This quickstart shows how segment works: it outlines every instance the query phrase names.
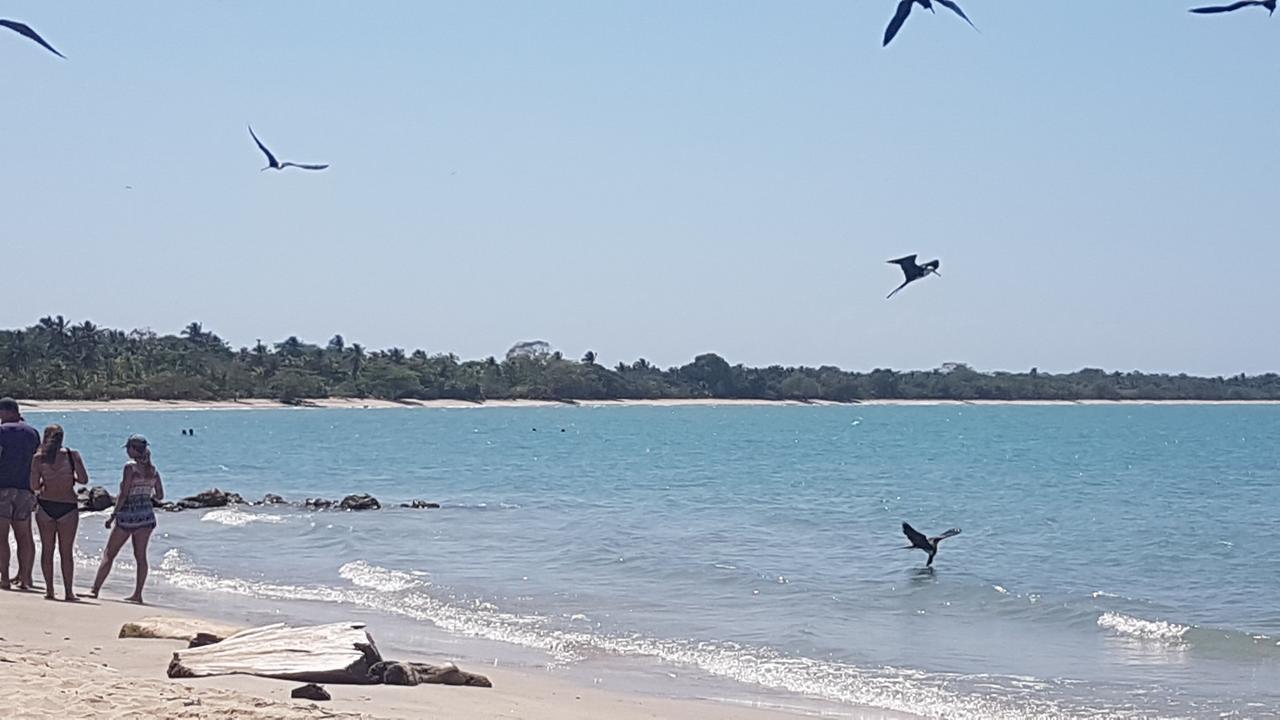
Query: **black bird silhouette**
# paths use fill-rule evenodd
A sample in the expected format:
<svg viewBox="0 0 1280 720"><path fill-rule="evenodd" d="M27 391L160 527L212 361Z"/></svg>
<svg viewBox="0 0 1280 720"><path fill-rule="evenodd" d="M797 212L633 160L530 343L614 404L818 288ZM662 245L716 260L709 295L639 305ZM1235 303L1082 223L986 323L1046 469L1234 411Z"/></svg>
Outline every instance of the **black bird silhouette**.
<svg viewBox="0 0 1280 720"><path fill-rule="evenodd" d="M927 567L931 567L934 558L938 551L938 544L943 540L961 533L960 528L952 528L937 536L928 537L916 530L911 525L904 521L901 529L912 544L902 549L921 549L928 553Z"/></svg>
<svg viewBox="0 0 1280 720"><path fill-rule="evenodd" d="M890 298L909 284L930 274L941 275L937 271L941 261L935 259L922 265L916 263L917 255L913 254L908 256L888 261L889 264L896 264L900 266L905 276L904 282L889 294L886 299Z"/></svg>
<svg viewBox="0 0 1280 720"><path fill-rule="evenodd" d="M249 132L260 150L266 155L269 165L261 169L264 171L269 169L280 170L289 167L294 167L306 170L323 170L328 168L329 164L304 164L289 162L280 163L275 157L258 138L249 125Z"/></svg>
<svg viewBox="0 0 1280 720"><path fill-rule="evenodd" d="M1270 14L1274 14L1277 8L1277 0L1243 0L1239 2L1224 6L1210 6L1194 8L1190 9L1189 12L1201 14L1211 14L1231 12L1245 8L1254 6L1261 7L1268 9Z"/></svg>
<svg viewBox="0 0 1280 720"><path fill-rule="evenodd" d="M913 5L917 3L924 8L934 12L933 1L951 10L976 29L976 27L959 6L952 0L900 0L896 12L886 29L883 41L883 46L887 46L896 35L912 11Z"/></svg>
<svg viewBox="0 0 1280 720"><path fill-rule="evenodd" d="M63 55L54 48L29 26L23 23L11 20L0 19L0 26L8 28L34 41L49 51L61 58L66 59Z"/></svg>

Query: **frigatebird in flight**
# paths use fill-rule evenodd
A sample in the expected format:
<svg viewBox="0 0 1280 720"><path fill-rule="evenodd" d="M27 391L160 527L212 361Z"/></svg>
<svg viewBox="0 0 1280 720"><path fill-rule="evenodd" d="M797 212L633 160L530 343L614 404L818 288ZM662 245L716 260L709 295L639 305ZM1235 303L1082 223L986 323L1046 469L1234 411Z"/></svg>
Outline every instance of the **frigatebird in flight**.
<svg viewBox="0 0 1280 720"><path fill-rule="evenodd" d="M328 168L329 164L305 164L289 162L280 163L277 159L258 138L253 131L251 126L249 126L249 132L260 150L265 154L269 163L267 167L262 168L262 172L269 169L278 170L282 170L289 167L293 167L306 170L323 170Z"/></svg>
<svg viewBox="0 0 1280 720"><path fill-rule="evenodd" d="M887 46L894 38L912 11L914 4L918 4L924 8L936 13L933 6L934 1L951 10L976 29L976 27L956 2L952 0L900 0L895 15L889 22L884 35L883 46Z"/></svg>
<svg viewBox="0 0 1280 720"><path fill-rule="evenodd" d="M1277 0L1243 0L1226 6L1210 6L1194 8L1190 9L1189 12L1201 14L1212 14L1232 12L1249 7L1262 7L1268 9L1270 14L1274 14L1277 8Z"/></svg>
<svg viewBox="0 0 1280 720"><path fill-rule="evenodd" d="M890 298L909 284L930 274L941 275L936 271L940 265L940 261L936 259L921 265L916 264L917 255L913 254L908 256L888 261L889 264L896 264L900 266L905 276L904 282L890 293L886 299Z"/></svg>
<svg viewBox="0 0 1280 720"><path fill-rule="evenodd" d="M934 558L938 551L938 544L943 540L961 533L960 528L952 528L937 536L929 537L918 531L905 521L901 524L903 532L912 544L902 549L920 549L928 553L927 567L931 567Z"/></svg>
<svg viewBox="0 0 1280 720"><path fill-rule="evenodd" d="M61 58L66 59L63 55L54 48L29 26L23 23L11 20L0 19L0 27L5 27L26 37L34 41L49 51Z"/></svg>

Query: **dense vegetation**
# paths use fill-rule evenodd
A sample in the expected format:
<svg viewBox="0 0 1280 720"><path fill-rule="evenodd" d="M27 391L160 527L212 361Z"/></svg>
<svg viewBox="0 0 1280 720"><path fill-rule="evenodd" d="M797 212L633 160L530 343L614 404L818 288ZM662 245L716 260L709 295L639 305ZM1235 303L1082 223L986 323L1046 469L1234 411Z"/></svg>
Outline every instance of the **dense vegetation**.
<svg viewBox="0 0 1280 720"><path fill-rule="evenodd" d="M687 365L660 370L642 359L610 369L599 365L592 351L573 361L540 340L516 344L502 358L462 361L456 356L393 348L371 352L336 335L322 347L290 337L276 344L236 349L194 322L175 337L146 330L121 331L100 328L89 322L71 325L60 316L44 318L27 329L0 331L0 395L34 399L103 399L126 398L200 400L273 397L292 403L331 395L395 400L448 398L475 401L490 399L584 399L732 398L855 401L865 399L1052 399L1249 400L1280 399L1280 376L1274 374L1208 378L1085 369L1069 374L978 372L955 362L934 370L901 372L884 369L859 374L832 367L747 367L731 364L715 354L700 355Z"/></svg>

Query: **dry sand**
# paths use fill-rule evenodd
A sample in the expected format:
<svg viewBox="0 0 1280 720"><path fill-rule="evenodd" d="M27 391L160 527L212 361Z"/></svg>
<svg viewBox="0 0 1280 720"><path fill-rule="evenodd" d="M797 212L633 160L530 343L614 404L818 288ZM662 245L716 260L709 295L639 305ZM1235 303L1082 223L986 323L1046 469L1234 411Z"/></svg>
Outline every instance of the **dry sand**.
<svg viewBox="0 0 1280 720"><path fill-rule="evenodd" d="M408 687L327 685L334 701L320 704L289 699L289 692L300 683L241 676L174 681L164 674L173 651L186 645L174 640L117 639L121 624L154 615L183 615L166 609L130 605L105 599L74 604L44 600L40 594L0 592L0 715L6 718L41 720L68 718L172 720L185 719L306 720L312 718L410 720L455 720L513 718L532 720L650 720L661 718L700 720L794 720L799 716L779 710L754 708L699 700L672 700L579 687L549 674L484 667L463 667L490 676L494 689L429 686ZM441 658L400 658L431 661ZM369 628L376 640L378 628Z"/></svg>
<svg viewBox="0 0 1280 720"><path fill-rule="evenodd" d="M454 400L400 401L348 398L327 398L309 401L301 407L360 410L417 408L426 409L458 409L580 406L586 408L598 407L765 406L996 406L1019 405L1042 406L1093 405L1105 406L1130 405L1275 405L1280 401L1157 401L1135 400L1118 401L1100 400L1063 401L935 400L866 400L855 403L837 403L826 401L778 401L722 399L600 400L569 401L565 402L525 400L495 400L479 403ZM216 401L163 401L126 399L103 401L58 400L20 400L23 408L31 412L72 412L113 411L286 409L300 407L268 399L255 399Z"/></svg>

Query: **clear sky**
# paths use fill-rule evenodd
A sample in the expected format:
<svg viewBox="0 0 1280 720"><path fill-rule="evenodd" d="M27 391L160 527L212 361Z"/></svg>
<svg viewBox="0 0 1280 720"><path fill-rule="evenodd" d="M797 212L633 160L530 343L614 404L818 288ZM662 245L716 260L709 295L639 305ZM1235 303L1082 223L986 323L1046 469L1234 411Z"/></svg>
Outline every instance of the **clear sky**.
<svg viewBox="0 0 1280 720"><path fill-rule="evenodd" d="M7 293L0 326L25 325L46 314L172 333L194 319L238 346L293 334L321 343L336 332L371 347L400 346L477 357L499 354L517 340L546 339L573 356L593 348L606 363L644 357L665 367L713 350L733 362L924 368L958 360L982 369L1072 370L1083 366L1219 374L1280 370L1280 231L1280 20L1261 11L1194 17L1181 0L963 1L980 34L946 11L914 14L890 49L879 48L895 0L639 0L375 2L223 0L217 2L8 0L0 16L29 22L70 59L62 61L13 33L0 33L0 261ZM941 273L884 300L902 277L887 259L914 252L942 260ZM244 126L249 122L281 159L333 163L326 173L268 173Z"/></svg>

